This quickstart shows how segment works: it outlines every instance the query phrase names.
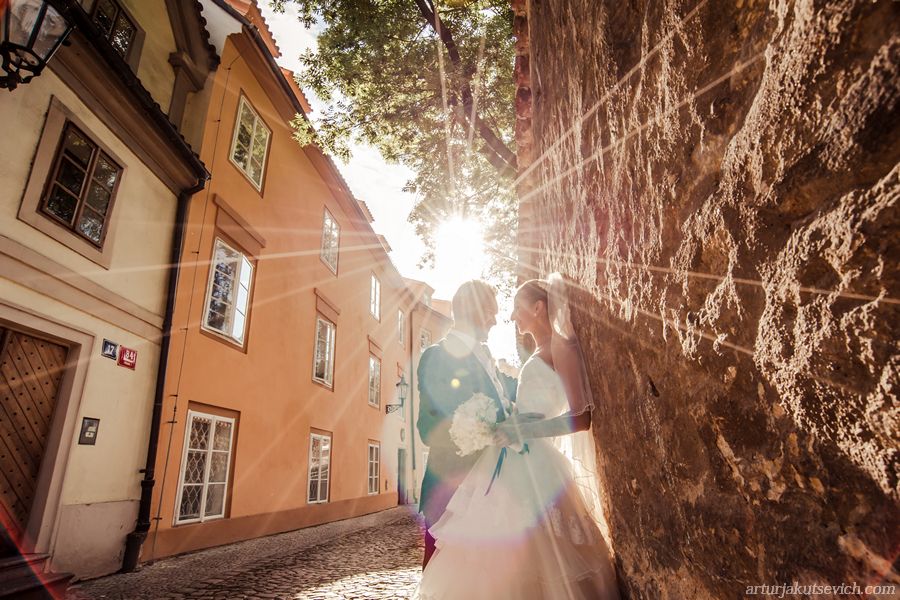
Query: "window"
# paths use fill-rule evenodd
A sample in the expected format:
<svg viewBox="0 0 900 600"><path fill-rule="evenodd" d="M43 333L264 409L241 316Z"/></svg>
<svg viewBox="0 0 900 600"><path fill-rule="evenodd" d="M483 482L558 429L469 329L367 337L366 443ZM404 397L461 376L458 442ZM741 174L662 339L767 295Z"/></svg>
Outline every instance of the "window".
<svg viewBox="0 0 900 600"><path fill-rule="evenodd" d="M177 505L176 525L224 517L234 429L234 419L189 410L188 415Z"/></svg>
<svg viewBox="0 0 900 600"><path fill-rule="evenodd" d="M340 228L337 222L326 208L324 215L322 240L321 255L322 259L336 275L338 266L339 244Z"/></svg>
<svg viewBox="0 0 900 600"><path fill-rule="evenodd" d="M405 326L405 315L402 310L398 310L398 332L399 340L401 347L405 347L405 338L404 334Z"/></svg>
<svg viewBox="0 0 900 600"><path fill-rule="evenodd" d="M129 17L116 0L97 0L91 14L94 23L116 52L123 58L127 58L135 40L137 32L137 28L133 20Z"/></svg>
<svg viewBox="0 0 900 600"><path fill-rule="evenodd" d="M423 302L426 306L430 307L432 304L432 297L431 293L425 293L423 297Z"/></svg>
<svg viewBox="0 0 900 600"><path fill-rule="evenodd" d="M371 276L370 299L370 314L378 320L380 320L380 299L381 301L380 281L374 273Z"/></svg>
<svg viewBox="0 0 900 600"><path fill-rule="evenodd" d="M231 247L221 239L217 238L214 245L207 295L206 312L203 322L203 328L222 335L243 346L250 299L250 294L253 266L245 255Z"/></svg>
<svg viewBox="0 0 900 600"><path fill-rule="evenodd" d="M310 433L309 470L308 503L323 503L328 501L329 493L331 436L327 434Z"/></svg>
<svg viewBox="0 0 900 600"><path fill-rule="evenodd" d="M240 100L230 156L232 161L250 180L256 189L261 191L269 140L271 133L262 120L243 95Z"/></svg>
<svg viewBox="0 0 900 600"><path fill-rule="evenodd" d="M376 407L380 406L381 392L381 360L370 354L369 361L369 373L368 400L369 404Z"/></svg>
<svg viewBox="0 0 900 600"><path fill-rule="evenodd" d="M52 172L41 206L42 212L48 217L66 227L98 248L102 247L112 203L123 169L115 162L72 123L68 123L65 128Z"/></svg>
<svg viewBox="0 0 900 600"><path fill-rule="evenodd" d="M329 387L333 387L333 374L335 339L335 333L336 329L335 324L321 316L317 316L316 327L316 340L314 360L313 380L323 384Z"/></svg>
<svg viewBox="0 0 900 600"><path fill-rule="evenodd" d="M420 352L422 352L427 348L432 345L432 340L431 331L422 329L420 336Z"/></svg>
<svg viewBox="0 0 900 600"><path fill-rule="evenodd" d="M380 468L380 444L376 442L368 442L368 494L375 494L379 493Z"/></svg>

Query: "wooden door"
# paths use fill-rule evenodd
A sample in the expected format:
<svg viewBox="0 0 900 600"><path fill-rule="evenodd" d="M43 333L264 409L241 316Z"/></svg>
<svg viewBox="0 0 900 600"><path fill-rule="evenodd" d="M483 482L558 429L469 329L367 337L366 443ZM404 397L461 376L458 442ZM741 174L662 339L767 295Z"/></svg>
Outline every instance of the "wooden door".
<svg viewBox="0 0 900 600"><path fill-rule="evenodd" d="M0 515L13 522L4 524L16 541L26 527L36 490L38 474L48 439L59 387L64 370L67 351L66 347L16 331L0 328L0 504Z"/></svg>

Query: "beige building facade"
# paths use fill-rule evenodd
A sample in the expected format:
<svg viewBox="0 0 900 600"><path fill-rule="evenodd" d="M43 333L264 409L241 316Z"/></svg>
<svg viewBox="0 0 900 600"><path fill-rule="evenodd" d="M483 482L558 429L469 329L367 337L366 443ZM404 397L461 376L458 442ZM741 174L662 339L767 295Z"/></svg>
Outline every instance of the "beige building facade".
<svg viewBox="0 0 900 600"><path fill-rule="evenodd" d="M0 448L4 463L0 480L0 515L5 529L3 553L50 554L46 568L87 577L119 570L126 536L134 527L154 400L178 209L186 194L204 184L207 173L179 130L187 103L202 104L201 88L218 58L203 38L199 8L192 4L161 0L97 0L76 6L71 45L61 48L41 75L11 92L0 90L0 114L7 126L0 152L0 361L1 365ZM174 124L167 114L174 110L180 116ZM193 82L183 84L187 68Z"/></svg>

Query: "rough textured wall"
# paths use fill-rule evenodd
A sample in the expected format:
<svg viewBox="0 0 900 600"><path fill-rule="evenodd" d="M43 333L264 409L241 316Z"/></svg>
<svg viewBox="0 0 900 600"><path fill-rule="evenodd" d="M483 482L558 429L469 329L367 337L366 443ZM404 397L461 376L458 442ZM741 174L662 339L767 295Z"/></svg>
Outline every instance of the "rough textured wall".
<svg viewBox="0 0 900 600"><path fill-rule="evenodd" d="M537 224L523 235L542 249L530 259L541 272L563 271L583 286L576 317L590 361L590 378L601 405L594 422L611 535L624 593L633 598L736 598L756 584L900 582L891 566L900 551L900 486L898 482L900 335L898 199L899 195L900 3L888 1L529 0L527 7L535 162L525 172L532 185L522 195L523 222Z"/></svg>

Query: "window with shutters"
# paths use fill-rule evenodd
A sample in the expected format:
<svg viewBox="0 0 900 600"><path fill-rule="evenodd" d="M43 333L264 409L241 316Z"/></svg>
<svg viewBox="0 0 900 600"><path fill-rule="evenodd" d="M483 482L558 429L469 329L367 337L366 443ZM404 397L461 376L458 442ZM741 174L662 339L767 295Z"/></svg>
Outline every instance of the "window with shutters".
<svg viewBox="0 0 900 600"><path fill-rule="evenodd" d="M331 440L331 434L310 433L308 492L308 503L326 503L329 497Z"/></svg>
<svg viewBox="0 0 900 600"><path fill-rule="evenodd" d="M112 207L123 169L93 141L72 123L67 123L62 136L54 166L41 203L41 213L72 231L98 248L102 248Z"/></svg>
<svg viewBox="0 0 900 600"><path fill-rule="evenodd" d="M336 220L330 212L326 209L324 213L321 251L320 255L323 262L329 267L332 272L337 273L338 266L339 248L340 228Z"/></svg>
<svg viewBox="0 0 900 600"><path fill-rule="evenodd" d="M370 353L369 362L369 374L368 397L368 402L371 406L380 407L381 391L381 360Z"/></svg>
<svg viewBox="0 0 900 600"><path fill-rule="evenodd" d="M381 286L380 281L374 273L371 275L370 296L370 314L379 321L381 314L380 310L381 304Z"/></svg>
<svg viewBox="0 0 900 600"><path fill-rule="evenodd" d="M271 132L245 97L241 96L239 104L230 155L231 160L247 177L258 191L262 191L265 167Z"/></svg>
<svg viewBox="0 0 900 600"><path fill-rule="evenodd" d="M109 42L112 47L122 58L127 60L134 46L139 31L134 20L128 14L117 0L95 0L91 13L91 18L103 37Z"/></svg>
<svg viewBox="0 0 900 600"><path fill-rule="evenodd" d="M317 315L313 373L313 380L329 387L333 387L334 358L335 346L336 328L335 324L320 315Z"/></svg>
<svg viewBox="0 0 900 600"><path fill-rule="evenodd" d="M251 287L254 267L247 255L239 251L218 237L214 243L205 308L205 313L202 324L203 329L222 335L238 345L243 346L245 338L250 302Z"/></svg>
<svg viewBox="0 0 900 600"><path fill-rule="evenodd" d="M182 524L205 521L224 517L233 445L234 419L189 410L188 415L178 494L176 502L176 524Z"/></svg>
<svg viewBox="0 0 900 600"><path fill-rule="evenodd" d="M379 482L380 480L380 443L376 442L368 442L368 494L378 494L380 490Z"/></svg>

